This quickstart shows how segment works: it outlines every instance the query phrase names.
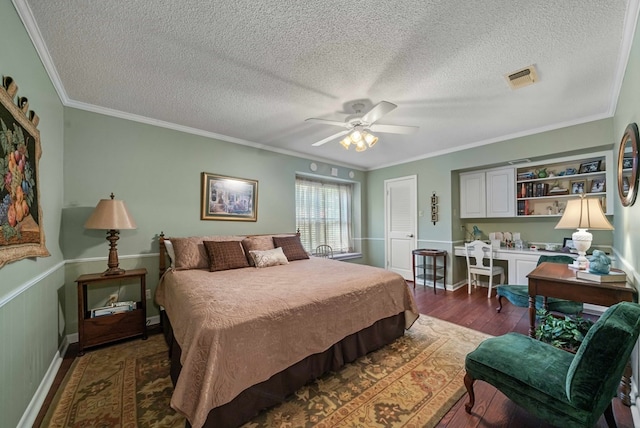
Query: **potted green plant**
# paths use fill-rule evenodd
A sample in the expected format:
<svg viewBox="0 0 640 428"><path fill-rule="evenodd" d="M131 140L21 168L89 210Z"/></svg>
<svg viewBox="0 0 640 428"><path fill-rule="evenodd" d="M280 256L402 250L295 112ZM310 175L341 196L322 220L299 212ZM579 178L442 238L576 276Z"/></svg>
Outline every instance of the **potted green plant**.
<svg viewBox="0 0 640 428"><path fill-rule="evenodd" d="M594 322L579 316L573 317L567 316L559 317L548 312L543 309L537 311L539 322L535 332L536 338L541 341L556 347L570 352L575 353L581 344L586 334Z"/></svg>

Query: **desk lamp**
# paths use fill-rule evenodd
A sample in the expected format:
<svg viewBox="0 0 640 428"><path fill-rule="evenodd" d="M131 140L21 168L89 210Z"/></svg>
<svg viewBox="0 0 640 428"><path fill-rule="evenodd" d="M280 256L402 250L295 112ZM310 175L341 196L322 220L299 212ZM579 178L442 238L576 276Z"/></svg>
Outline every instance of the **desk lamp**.
<svg viewBox="0 0 640 428"><path fill-rule="evenodd" d="M584 194L580 194L580 199L572 199L568 201L563 216L555 227L555 229L579 229L572 236L573 244L578 252L577 265L579 269L586 269L588 262L585 254L592 244L592 234L586 229L599 230L613 230L614 228L605 216L600 203L598 199L592 198L585 198Z"/></svg>
<svg viewBox="0 0 640 428"><path fill-rule="evenodd" d="M119 265L116 242L119 238L119 229L135 229L137 225L128 211L124 201L114 199L114 195L112 192L109 199L101 199L92 213L86 222L84 227L88 229L100 229L107 230L107 239L110 243L110 247L108 259L108 269L101 274L104 275L118 275L122 274L126 271L118 267Z"/></svg>

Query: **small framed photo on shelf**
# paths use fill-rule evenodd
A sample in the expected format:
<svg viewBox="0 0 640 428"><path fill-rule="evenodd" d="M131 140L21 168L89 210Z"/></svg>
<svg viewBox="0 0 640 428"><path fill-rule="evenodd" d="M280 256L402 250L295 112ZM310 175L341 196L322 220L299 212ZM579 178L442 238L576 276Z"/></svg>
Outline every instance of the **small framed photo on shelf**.
<svg viewBox="0 0 640 428"><path fill-rule="evenodd" d="M605 190L605 179L603 178L600 178L592 180L590 193L595 193L604 192Z"/></svg>
<svg viewBox="0 0 640 428"><path fill-rule="evenodd" d="M598 172L600 169L601 160L596 160L598 161L594 161L583 163L580 165L579 172L580 174Z"/></svg>
<svg viewBox="0 0 640 428"><path fill-rule="evenodd" d="M563 248L565 248L572 252L576 251L575 246L572 239L570 238L564 238L563 244Z"/></svg>
<svg viewBox="0 0 640 428"><path fill-rule="evenodd" d="M578 194L585 193L586 181L587 180L578 180L576 181L571 181L571 186L570 193L573 194Z"/></svg>
<svg viewBox="0 0 640 428"><path fill-rule="evenodd" d="M629 157L624 157L622 161L622 165L623 169L631 169L633 166L633 158Z"/></svg>

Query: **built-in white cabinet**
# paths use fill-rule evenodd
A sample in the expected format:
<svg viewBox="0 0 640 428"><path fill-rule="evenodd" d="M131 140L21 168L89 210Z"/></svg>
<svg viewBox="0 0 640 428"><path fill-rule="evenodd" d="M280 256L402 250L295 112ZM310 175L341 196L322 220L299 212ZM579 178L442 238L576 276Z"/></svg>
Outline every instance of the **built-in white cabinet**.
<svg viewBox="0 0 640 428"><path fill-rule="evenodd" d="M515 217L515 168L499 168L501 169L484 170L460 174L460 206L461 218L507 217Z"/></svg>
<svg viewBox="0 0 640 428"><path fill-rule="evenodd" d="M577 197L579 193L584 193L586 197L599 199L606 214L613 214L612 203L607 204L607 199L611 200L611 191L614 187L612 159L612 151L604 151L581 155L550 159L545 161L523 163L515 167L490 169L460 173L460 218L471 218L526 217L537 216L562 216L568 199Z"/></svg>

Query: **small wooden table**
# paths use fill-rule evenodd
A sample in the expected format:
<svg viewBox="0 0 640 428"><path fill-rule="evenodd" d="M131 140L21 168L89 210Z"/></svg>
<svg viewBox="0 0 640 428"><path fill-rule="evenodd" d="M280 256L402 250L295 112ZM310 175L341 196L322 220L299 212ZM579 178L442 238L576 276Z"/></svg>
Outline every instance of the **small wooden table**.
<svg viewBox="0 0 640 428"><path fill-rule="evenodd" d="M125 271L123 274L106 276L99 273L81 275L77 278L78 310L79 355L83 356L85 348L99 345L121 339L137 336L142 336L143 340L147 338L146 325L146 275L148 271L144 268ZM136 302L136 309L125 312L93 318L87 305L87 286L108 282L119 282L124 280L138 280L140 290L140 300Z"/></svg>
<svg viewBox="0 0 640 428"><path fill-rule="evenodd" d="M563 264L545 262L541 264L528 274L529 310L530 327L529 332L530 337L535 337L535 322L536 318L535 297L538 295L546 297L554 297L568 300L607 306L611 306L622 301L637 302L637 291L627 283L599 283L576 278L576 271Z"/></svg>
<svg viewBox="0 0 640 428"><path fill-rule="evenodd" d="M444 289L446 290L446 259L447 253L445 250L431 249L417 249L412 251L412 264L413 272L414 290L416 285L416 278L422 279L424 281L429 280L433 280L434 294L436 293L436 286L437 280L442 279ZM437 265L437 257L443 257L443 263L441 267ZM416 266L416 257L422 257L421 263ZM416 267L422 270L422 274L416 275ZM427 257L431 257L431 265L427 264ZM427 273L427 268L431 268L431 272ZM442 269L442 273L438 272Z"/></svg>

